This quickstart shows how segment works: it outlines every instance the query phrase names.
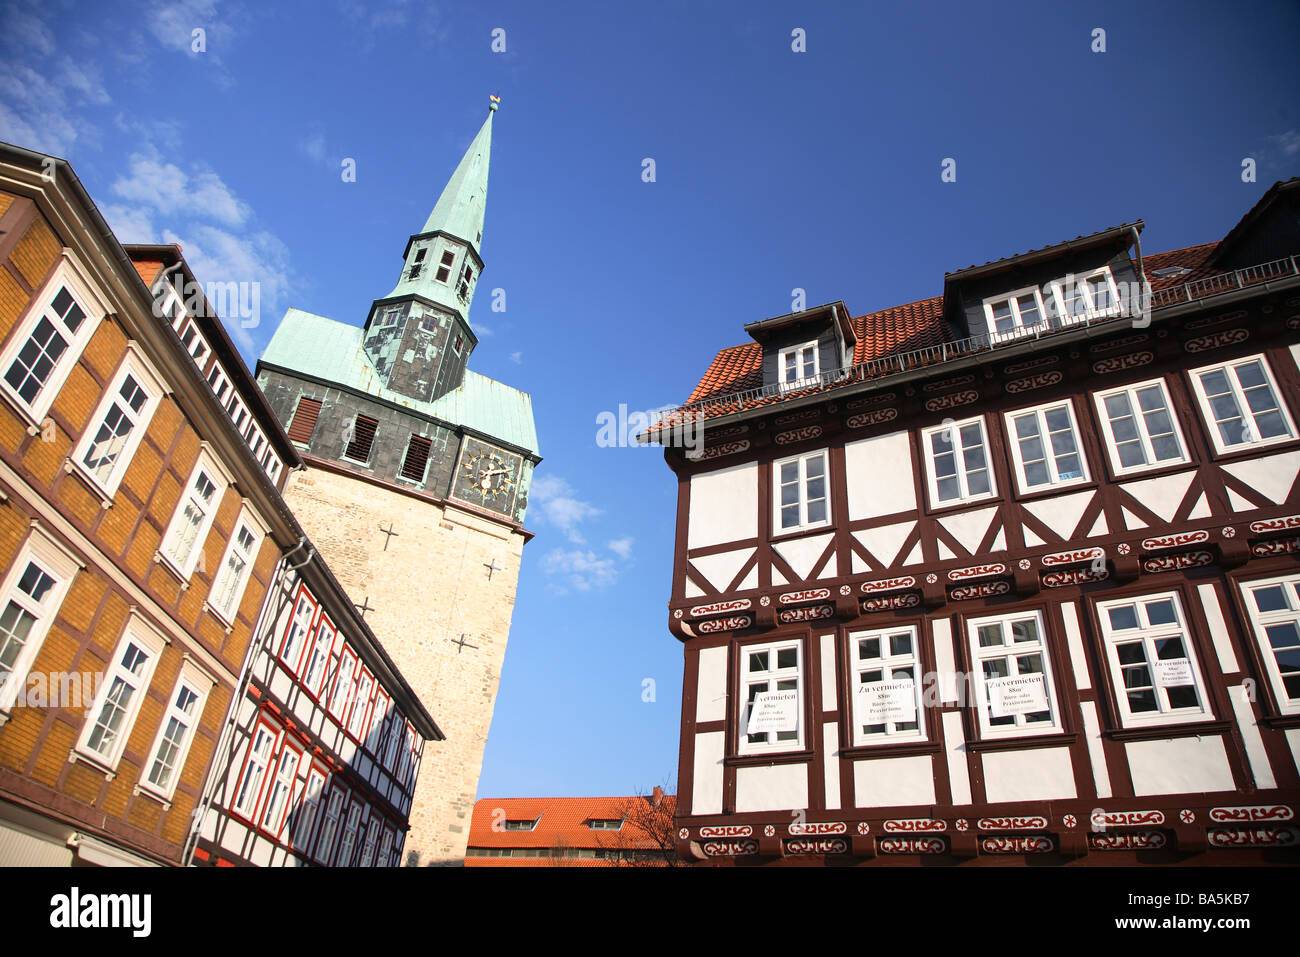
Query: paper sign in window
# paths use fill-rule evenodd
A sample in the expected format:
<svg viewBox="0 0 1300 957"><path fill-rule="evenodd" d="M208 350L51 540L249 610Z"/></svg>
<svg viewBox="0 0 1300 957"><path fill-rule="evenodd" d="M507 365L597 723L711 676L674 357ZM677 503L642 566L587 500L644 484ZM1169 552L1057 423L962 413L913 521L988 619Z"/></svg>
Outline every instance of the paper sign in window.
<svg viewBox="0 0 1300 957"><path fill-rule="evenodd" d="M1164 688L1186 686L1191 686L1196 684L1190 660L1186 658L1175 658L1177 659L1156 660L1154 664L1154 672L1157 684Z"/></svg>
<svg viewBox="0 0 1300 957"><path fill-rule="evenodd" d="M759 692L751 703L746 734L752 734L769 732L796 731L797 724L798 692L794 690Z"/></svg>
<svg viewBox="0 0 1300 957"><path fill-rule="evenodd" d="M1049 710L1047 699L1045 682L1043 674L988 678L986 682L992 716L996 718L1041 712Z"/></svg>
<svg viewBox="0 0 1300 957"><path fill-rule="evenodd" d="M863 707L862 720L864 724L883 724L893 722L912 722L916 720L916 699L914 682L910 680L899 680L864 683L859 686L859 693Z"/></svg>

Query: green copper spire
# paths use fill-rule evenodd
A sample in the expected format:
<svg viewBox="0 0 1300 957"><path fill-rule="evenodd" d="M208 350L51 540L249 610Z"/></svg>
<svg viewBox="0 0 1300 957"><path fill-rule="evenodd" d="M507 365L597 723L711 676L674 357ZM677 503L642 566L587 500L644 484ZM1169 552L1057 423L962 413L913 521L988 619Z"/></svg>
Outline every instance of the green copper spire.
<svg viewBox="0 0 1300 957"><path fill-rule="evenodd" d="M484 222L491 142L492 123L497 104L493 101L488 116L460 162L423 227L422 234L441 230L466 241L477 248L481 242Z"/></svg>

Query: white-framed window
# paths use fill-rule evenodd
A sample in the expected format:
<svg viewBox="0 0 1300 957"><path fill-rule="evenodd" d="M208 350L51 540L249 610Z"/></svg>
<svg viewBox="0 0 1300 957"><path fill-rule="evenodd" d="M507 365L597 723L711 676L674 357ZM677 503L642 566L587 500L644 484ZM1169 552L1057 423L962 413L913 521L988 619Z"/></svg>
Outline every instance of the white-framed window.
<svg viewBox="0 0 1300 957"><path fill-rule="evenodd" d="M307 780L297 807L292 828L291 846L299 852L305 854L309 847L326 779L325 774L313 765L309 770Z"/></svg>
<svg viewBox="0 0 1300 957"><path fill-rule="evenodd" d="M316 861L328 865L330 861L342 814L342 809L349 796L347 790L339 785L336 778L331 787L315 849Z"/></svg>
<svg viewBox="0 0 1300 957"><path fill-rule="evenodd" d="M849 637L852 660L853 685L854 743L861 745L925 739L925 728L921 720L921 672L915 625L851 633Z"/></svg>
<svg viewBox="0 0 1300 957"><path fill-rule="evenodd" d="M116 767L145 697L158 660L166 643L164 637L137 615L132 612L92 707L87 713L87 718L76 748L77 752L112 770Z"/></svg>
<svg viewBox="0 0 1300 957"><path fill-rule="evenodd" d="M349 706L353 702L355 691L357 658L354 652L345 645L341 652L328 707L329 712L338 720L341 725L346 725Z"/></svg>
<svg viewBox="0 0 1300 957"><path fill-rule="evenodd" d="M307 639L311 634L317 608L318 607L304 587L300 592L291 615L280 650L279 656L284 665L293 673L297 673Z"/></svg>
<svg viewBox="0 0 1300 957"><path fill-rule="evenodd" d="M399 752L406 721L400 710L394 707L390 720L386 743L384 748L383 761L385 767L396 776L399 768L398 761Z"/></svg>
<svg viewBox="0 0 1300 957"><path fill-rule="evenodd" d="M362 805L359 799L354 797L348 808L346 820L342 833L337 854L333 863L336 867L348 867L352 865L362 810Z"/></svg>
<svg viewBox="0 0 1300 957"><path fill-rule="evenodd" d="M114 496L145 433L163 392L160 381L147 362L129 343L127 352L72 456L73 463L109 500Z"/></svg>
<svg viewBox="0 0 1300 957"><path fill-rule="evenodd" d="M1036 610L968 620L968 631L973 667L979 691L976 702L982 736L997 737L1048 733L1061 730L1060 709L1052 679L1048 646L1042 614Z"/></svg>
<svg viewBox="0 0 1300 957"><path fill-rule="evenodd" d="M824 450L775 462L773 466L775 493L775 524L778 534L827 525L830 521L828 474L828 456Z"/></svg>
<svg viewBox="0 0 1300 957"><path fill-rule="evenodd" d="M1207 694L1188 626L1177 592L1157 594L1099 602L1097 609L1122 725L1130 727L1198 720L1211 717Z"/></svg>
<svg viewBox="0 0 1300 957"><path fill-rule="evenodd" d="M142 786L169 800L173 794L186 759L209 692L213 684L212 680L188 661L184 661L153 746Z"/></svg>
<svg viewBox="0 0 1300 957"><path fill-rule="evenodd" d="M221 559L217 574L210 593L209 605L224 622L233 623L266 530L254 513L245 504L242 508L234 527L234 532Z"/></svg>
<svg viewBox="0 0 1300 957"><path fill-rule="evenodd" d="M377 687L375 695L375 702L372 715L366 737L362 743L377 759L382 760L382 756L386 739L389 713L391 706L391 699L382 689Z"/></svg>
<svg viewBox="0 0 1300 957"><path fill-rule="evenodd" d="M378 857L376 864L377 867L388 867L392 866L392 856L394 840L393 841L394 832L392 826L386 826L383 831Z"/></svg>
<svg viewBox="0 0 1300 957"><path fill-rule="evenodd" d="M232 482L205 448L201 450L198 460L190 476L162 544L160 555L186 582L191 577L203 551L204 545L225 489Z"/></svg>
<svg viewBox="0 0 1300 957"><path fill-rule="evenodd" d="M1189 374L1203 413L1210 438L1217 453L1274 444L1295 438L1296 431L1264 355L1257 355L1192 370Z"/></svg>
<svg viewBox="0 0 1300 957"><path fill-rule="evenodd" d="M266 801L260 819L260 826L268 833L278 837L284 822L292 795L302 755L302 752L289 743L286 736L274 766L274 772L269 784Z"/></svg>
<svg viewBox="0 0 1300 957"><path fill-rule="evenodd" d="M416 752L417 744L413 727L408 722L404 722L402 729L402 746L400 750L400 764L397 777L403 788L408 792L412 791L416 772Z"/></svg>
<svg viewBox="0 0 1300 957"><path fill-rule="evenodd" d="M34 526L0 584L0 715L7 715L24 688L28 674L79 566L78 562L42 530Z"/></svg>
<svg viewBox="0 0 1300 957"><path fill-rule="evenodd" d="M1187 449L1163 379L1154 379L1096 393L1094 397L1103 426L1103 435L1115 474L1122 475L1189 461Z"/></svg>
<svg viewBox="0 0 1300 957"><path fill-rule="evenodd" d="M1118 314L1122 306L1119 291L1108 266L1081 276L1068 276L1051 284L1056 304L1057 315L1061 324L1065 324Z"/></svg>
<svg viewBox="0 0 1300 957"><path fill-rule="evenodd" d="M993 497L997 491L988 454L988 444L983 417L976 417L946 425L935 426L922 431L922 442L928 466L927 477L931 502L934 507L975 501Z"/></svg>
<svg viewBox="0 0 1300 957"><path fill-rule="evenodd" d="M1300 575L1293 574L1258 581L1246 582L1241 585L1247 609L1263 661L1281 714L1300 714Z"/></svg>
<svg viewBox="0 0 1300 957"><path fill-rule="evenodd" d="M455 254L454 250L446 249L441 253L439 265L435 275L435 280L446 285L449 279L451 268L455 260Z"/></svg>
<svg viewBox="0 0 1300 957"><path fill-rule="evenodd" d="M803 746L802 643L797 639L761 644L745 645L740 648L740 721L738 731L738 753L745 754L798 750ZM758 705L760 713L769 708L759 696L794 691L793 708L786 702L770 709L777 713L772 722L794 726L767 730L755 729L755 733L749 733L751 712Z"/></svg>
<svg viewBox="0 0 1300 957"><path fill-rule="evenodd" d="M1066 400L1041 407L1006 413L1006 425L1021 493L1082 483L1088 481L1088 471L1071 402Z"/></svg>
<svg viewBox="0 0 1300 957"><path fill-rule="evenodd" d="M373 867L375 863L375 855L378 844L378 833L381 827L381 820L377 813L372 811L364 827L365 836L359 860L359 867Z"/></svg>
<svg viewBox="0 0 1300 957"><path fill-rule="evenodd" d="M816 340L778 350L778 380L782 388L787 390L805 387L813 382L820 374L820 360L818 342Z"/></svg>
<svg viewBox="0 0 1300 957"><path fill-rule="evenodd" d="M33 298L30 307L12 335L9 344L0 355L0 388L35 425L41 422L106 312L103 300L66 254L48 282Z"/></svg>
<svg viewBox="0 0 1300 957"><path fill-rule="evenodd" d="M280 736L279 729L264 718L260 717L251 737L243 766L235 788L232 809L249 821L254 820L262 792L264 780Z"/></svg>
<svg viewBox="0 0 1300 957"><path fill-rule="evenodd" d="M1041 293L1038 287L1034 286L986 299L983 304L985 318L990 335L997 341L1035 330L1045 322L1046 316Z"/></svg>
<svg viewBox="0 0 1300 957"><path fill-rule="evenodd" d="M303 685L315 698L321 696L334 641L336 630L327 617L322 613L317 623L311 646L304 659L306 663L303 672Z"/></svg>
<svg viewBox="0 0 1300 957"><path fill-rule="evenodd" d="M355 738L364 744L370 708L371 693L373 688L373 679L367 669L360 667L354 696L355 700L348 722L347 730Z"/></svg>

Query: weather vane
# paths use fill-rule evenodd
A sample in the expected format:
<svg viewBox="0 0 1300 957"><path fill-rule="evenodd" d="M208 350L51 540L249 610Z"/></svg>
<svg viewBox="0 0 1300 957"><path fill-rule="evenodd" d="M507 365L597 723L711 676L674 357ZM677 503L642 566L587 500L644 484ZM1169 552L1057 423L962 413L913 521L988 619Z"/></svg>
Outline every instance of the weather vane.
<svg viewBox="0 0 1300 957"><path fill-rule="evenodd" d="M501 101L501 97L493 92L489 97L490 101L489 110L493 112L497 110Z"/></svg>

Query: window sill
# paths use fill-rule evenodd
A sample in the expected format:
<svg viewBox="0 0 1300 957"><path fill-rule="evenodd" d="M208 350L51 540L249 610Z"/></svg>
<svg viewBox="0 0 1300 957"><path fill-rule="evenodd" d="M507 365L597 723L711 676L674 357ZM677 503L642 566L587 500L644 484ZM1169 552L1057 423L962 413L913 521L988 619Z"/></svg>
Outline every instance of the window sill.
<svg viewBox="0 0 1300 957"><path fill-rule="evenodd" d="M972 498L967 498L956 501L937 504L931 503L928 510L929 514L933 514L950 511L961 508L979 505L985 503L998 503L1001 499L997 492Z"/></svg>
<svg viewBox="0 0 1300 957"><path fill-rule="evenodd" d="M213 605L205 599L204 604L205 611L213 616L223 627L227 635L231 634L233 630L233 622L226 617L222 612L218 611L214 605Z"/></svg>
<svg viewBox="0 0 1300 957"><path fill-rule="evenodd" d="M1074 492L1084 489L1091 488L1095 489L1098 484L1096 480L1089 477L1085 477L1027 490L1018 488L1015 501L1033 501L1068 492Z"/></svg>
<svg viewBox="0 0 1300 957"><path fill-rule="evenodd" d="M869 744L856 744L840 748L840 757L852 759L887 757L903 757L938 753L943 750L943 746L937 742L926 740L917 740L893 743Z"/></svg>
<svg viewBox="0 0 1300 957"><path fill-rule="evenodd" d="M68 763L81 763L104 776L107 781L112 782L117 776L115 768L104 762L103 758L75 748L69 752Z"/></svg>
<svg viewBox="0 0 1300 957"><path fill-rule="evenodd" d="M63 466L65 473L75 475L93 495L100 499L101 509L106 510L112 507L116 488L110 490L102 486L87 473L72 457L66 458Z"/></svg>
<svg viewBox="0 0 1300 957"><path fill-rule="evenodd" d="M1293 714L1278 714L1268 715L1259 719L1259 723L1271 728L1286 730L1300 728L1300 713ZM0 726L5 718L0 714Z"/></svg>
<svg viewBox="0 0 1300 957"><path fill-rule="evenodd" d="M801 535L810 534L834 528L832 524L829 520L820 524L801 526L797 528L785 529L778 531L774 531L770 536L769 541L782 541L800 536Z"/></svg>
<svg viewBox="0 0 1300 957"><path fill-rule="evenodd" d="M1213 462L1230 461L1250 457L1264 450L1295 448L1300 447L1300 440L1295 436L1286 436L1267 440L1250 443L1243 443L1226 448L1220 448L1217 441L1211 438L1212 453L1211 458Z"/></svg>
<svg viewBox="0 0 1300 957"><path fill-rule="evenodd" d="M1179 723L1107 730L1101 733L1104 738L1120 742L1134 742L1169 739L1184 737L1196 737L1225 734L1231 730L1232 722L1224 720L1220 721L1209 720L1207 721Z"/></svg>
<svg viewBox="0 0 1300 957"><path fill-rule="evenodd" d="M729 755L724 758L723 763L725 767L749 767L764 766L776 764L788 764L809 762L813 759L814 753L812 749L807 748L797 751L778 751Z"/></svg>
<svg viewBox="0 0 1300 957"><path fill-rule="evenodd" d="M143 796L152 800L160 804L164 811L169 811L172 807L172 801L168 798L144 784L138 783L133 787L132 792L133 796Z"/></svg>
<svg viewBox="0 0 1300 957"><path fill-rule="evenodd" d="M180 585L183 591L188 589L191 583L190 579L174 564L172 560L161 551L156 551L154 557L154 563L164 568L176 578Z"/></svg>
<svg viewBox="0 0 1300 957"><path fill-rule="evenodd" d="M1121 470L1115 469L1113 456L1110 461L1111 467L1111 480L1116 483L1123 482L1138 478L1142 479L1165 476L1180 471L1197 468L1197 464L1187 457L1176 461L1169 461Z"/></svg>
<svg viewBox="0 0 1300 957"><path fill-rule="evenodd" d="M1042 748L1072 745L1077 739L1077 733L1069 732L1055 732L1046 734L1008 735L1004 737L983 738L966 742L966 749L975 752Z"/></svg>

